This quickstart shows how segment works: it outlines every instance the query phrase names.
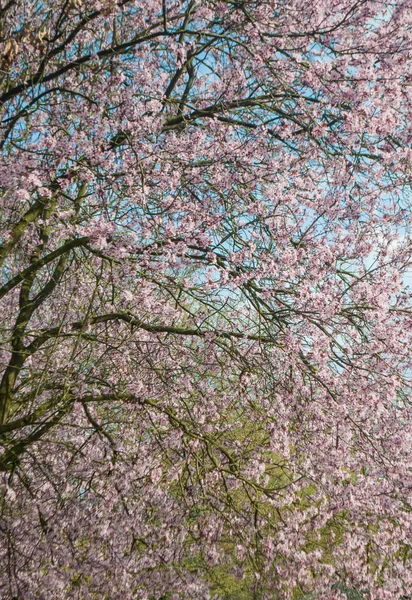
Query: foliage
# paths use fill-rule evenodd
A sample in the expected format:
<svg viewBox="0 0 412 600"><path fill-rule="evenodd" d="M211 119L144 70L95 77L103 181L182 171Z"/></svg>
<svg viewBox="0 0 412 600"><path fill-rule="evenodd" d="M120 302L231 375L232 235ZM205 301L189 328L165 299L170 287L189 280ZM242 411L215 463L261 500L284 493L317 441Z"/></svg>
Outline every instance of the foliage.
<svg viewBox="0 0 412 600"><path fill-rule="evenodd" d="M0 463L0 589L3 598L155 599L166 598L340 598L343 589L361 590L367 598L396 599L412 590L411 540L411 294L406 284L411 265L411 79L412 13L410 0L119 0L3 0L0 9L0 145L0 300L1 304Z"/></svg>

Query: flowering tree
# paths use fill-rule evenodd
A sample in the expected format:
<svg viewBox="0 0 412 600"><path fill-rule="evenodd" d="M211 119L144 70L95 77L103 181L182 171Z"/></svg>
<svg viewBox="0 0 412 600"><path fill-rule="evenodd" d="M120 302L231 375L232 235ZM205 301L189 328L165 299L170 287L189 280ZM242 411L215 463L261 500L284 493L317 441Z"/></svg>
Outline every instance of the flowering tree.
<svg viewBox="0 0 412 600"><path fill-rule="evenodd" d="M338 0L162 0L3 0L0 10L1 105L0 220L1 305L0 464L0 587L3 598L155 599L180 598L298 598L313 593L319 600L339 597L343 585L361 591L367 598L398 599L412 590L411 537L412 533L411 408L409 399L412 317L407 277L412 255L410 186L412 9L410 1Z"/></svg>

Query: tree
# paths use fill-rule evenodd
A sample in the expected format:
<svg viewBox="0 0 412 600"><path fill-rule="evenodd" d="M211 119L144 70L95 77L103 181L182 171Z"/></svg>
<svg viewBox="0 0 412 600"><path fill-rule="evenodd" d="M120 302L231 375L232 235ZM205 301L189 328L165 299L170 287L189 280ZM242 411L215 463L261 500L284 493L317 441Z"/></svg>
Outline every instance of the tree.
<svg viewBox="0 0 412 600"><path fill-rule="evenodd" d="M411 261L411 24L410 1L378 2L370 0L214 1L8 0L0 6L1 105L1 356L0 413L1 459L1 589L4 598L297 598L313 593L319 600L337 598L345 585L372 598L397 599L412 589L411 548L411 294L406 283Z"/></svg>

